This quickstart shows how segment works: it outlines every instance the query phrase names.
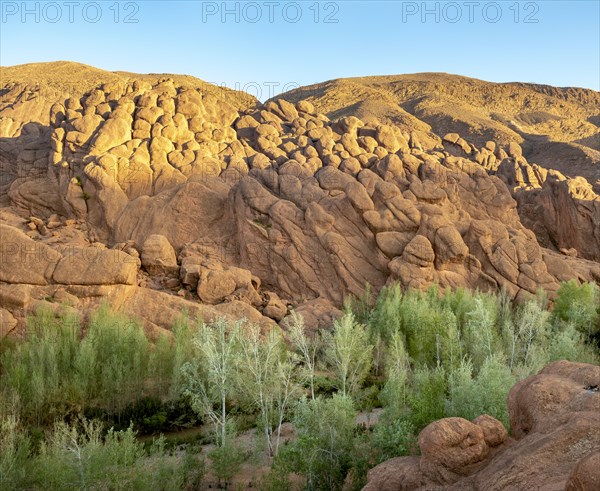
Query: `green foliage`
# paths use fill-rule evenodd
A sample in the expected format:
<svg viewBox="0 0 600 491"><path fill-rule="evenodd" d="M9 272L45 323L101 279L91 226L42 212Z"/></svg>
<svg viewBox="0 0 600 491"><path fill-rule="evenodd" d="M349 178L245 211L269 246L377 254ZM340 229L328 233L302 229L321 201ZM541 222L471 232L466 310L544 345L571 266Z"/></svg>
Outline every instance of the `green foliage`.
<svg viewBox="0 0 600 491"><path fill-rule="evenodd" d="M13 415L0 420L0 482L2 489L9 491L21 489L20 484L26 479L28 468L28 460L30 456L31 448L30 440L25 434L20 427L18 419Z"/></svg>
<svg viewBox="0 0 600 491"><path fill-rule="evenodd" d="M244 455L241 449L231 442L226 442L224 445L218 446L208 454L211 461L210 469L219 482L223 481L228 482L239 471L244 459Z"/></svg>
<svg viewBox="0 0 600 491"><path fill-rule="evenodd" d="M239 341L241 322L230 324L225 318L219 318L212 324L202 323L193 340L196 356L194 360L183 365L182 370L186 386L184 393L191 399L192 406L199 416L207 418L214 425L215 440L218 446L225 446L227 442L228 416L227 403L235 392L237 380L237 371L240 361L240 354Z"/></svg>
<svg viewBox="0 0 600 491"><path fill-rule="evenodd" d="M35 473L31 475L33 489L64 489L68 488L85 489L182 489L181 480L177 475L179 471L175 465L164 458L162 453L155 455L152 460L137 440L132 428L121 432L109 430L105 438L102 438L102 426L97 422L83 419L73 426L58 421L38 454L31 463Z"/></svg>
<svg viewBox="0 0 600 491"><path fill-rule="evenodd" d="M0 361L3 373L0 379L0 387L6 398L15 397L20 405L20 415L24 422L34 421L38 424L77 410L82 400L83 396L79 383L81 379L73 368L81 333L78 319L68 311L58 318L49 310L38 310L35 316L28 318L28 327L29 335L27 340L3 352Z"/></svg>
<svg viewBox="0 0 600 491"><path fill-rule="evenodd" d="M82 376L78 378L84 399L114 410L120 409L132 401L141 397L144 391L144 384L150 373L148 361L150 357L150 345L145 335L141 324L120 314L111 312L105 304L93 315L86 335L82 341L73 362L73 369Z"/></svg>
<svg viewBox="0 0 600 491"><path fill-rule="evenodd" d="M416 370L413 375L411 390L409 394L408 399L410 410L410 420L415 429L419 431L433 421L444 417L445 411L446 390L447 384L445 371L442 367L430 368L424 367Z"/></svg>
<svg viewBox="0 0 600 491"><path fill-rule="evenodd" d="M183 455L182 460L181 469L183 480L185 485L185 489L189 489L193 490L200 489L206 476L206 463L203 457L200 457L189 451Z"/></svg>
<svg viewBox="0 0 600 491"><path fill-rule="evenodd" d="M395 457L409 455L416 450L417 439L415 429L412 423L408 419L400 418L387 423L383 422L375 426L373 433L373 441L372 443L376 453L376 464Z"/></svg>
<svg viewBox="0 0 600 491"><path fill-rule="evenodd" d="M367 324L369 321L374 301L373 289L371 285L367 283L361 297L356 297L352 295L347 296L344 303L344 311L353 313L358 323Z"/></svg>
<svg viewBox="0 0 600 491"><path fill-rule="evenodd" d="M496 328L498 311L496 299L495 297L481 295L474 298L473 309L465 314L466 320L464 329L465 345L466 351L470 353L474 366L477 368L481 367L485 360L498 350L499 338Z"/></svg>
<svg viewBox="0 0 600 491"><path fill-rule="evenodd" d="M235 425L242 431L256 426L273 471L261 481L267 489L290 489L289 472L304 476L307 489L359 489L364 483L367 469L384 459L417 452L416 438L420 430L436 419L451 415L472 419L486 412L508 425L507 393L517 380L536 372L551 361L562 359L598 363L599 311L599 287L572 282L562 285L551 313L544 295L515 306L505 292L499 295L461 290L402 291L399 286L384 287L374 305L368 288L362 298L346 302L344 316L335 322L331 331L306 335L303 318L293 313L285 327L287 345L278 329L264 334L256 325L219 319L209 324L189 320L184 312L177 321L172 336L161 335L153 344L146 339L141 323L102 307L83 325L70 309L41 310L29 319L29 334L22 342L4 343L0 352L0 473L3 489L195 489L202 486L207 464L188 446L186 451L171 456L162 437L145 451L135 432L151 435L204 423L212 424L216 448L210 455L210 472L222 482L229 483L246 457L235 442ZM356 407L366 411L383 404L383 413L373 430L355 425ZM281 425L291 418L298 438L279 446ZM265 462L257 451L253 458ZM308 397L296 404L303 392Z"/></svg>
<svg viewBox="0 0 600 491"><path fill-rule="evenodd" d="M317 398L313 400L302 400L296 409L294 423L297 433L297 439L280 451L279 465L283 465L288 471L303 474L306 478L306 490L337 490L342 488L345 479L352 465L352 457L354 450L354 432L356 415L352 401L349 397L337 394L329 399Z"/></svg>
<svg viewBox="0 0 600 491"><path fill-rule="evenodd" d="M557 298L554 304L553 316L558 319L571 324L579 331L587 336L592 336L600 333L600 288L595 283L586 283L579 285L574 279L561 285L557 292Z"/></svg>
<svg viewBox="0 0 600 491"><path fill-rule="evenodd" d="M382 288L377 300L374 309L370 314L368 326L371 342L373 344L374 366L375 373L379 375L383 371L386 361L388 341L395 335L401 335L403 345L405 338L402 328L402 311L401 307L402 297L402 292L399 284Z"/></svg>
<svg viewBox="0 0 600 491"><path fill-rule="evenodd" d="M185 311L180 318L176 320L173 330L174 338L175 338L171 353L171 363L169 367L171 371L171 381L168 394L170 399L175 399L181 395L185 388L185 378L182 369L183 366L194 358L194 346L193 339L196 331L190 325L190 319Z"/></svg>
<svg viewBox="0 0 600 491"><path fill-rule="evenodd" d="M445 320L440 309L432 302L429 296L417 291L410 291L404 295L402 306L403 327L407 340L408 350L415 365L422 366L428 366L433 359L437 365L443 355L440 344L440 339L445 336Z"/></svg>
<svg viewBox="0 0 600 491"><path fill-rule="evenodd" d="M311 393L311 398L315 399L315 385L317 354L319 350L319 343L317 337L310 337L306 334L303 317L293 310L289 319L285 321L288 334L290 340L293 348L299 356L301 363L299 371L299 375L308 383Z"/></svg>
<svg viewBox="0 0 600 491"><path fill-rule="evenodd" d="M508 393L514 384L515 379L507 365L497 357L492 355L485 360L481 369L477 375L473 376L473 367L470 361L464 359L459 368L450 373L448 380L449 394L446 409L446 416L458 416L471 420L482 414L487 414L503 422L505 426L509 426L507 403Z"/></svg>
<svg viewBox="0 0 600 491"><path fill-rule="evenodd" d="M259 427L263 430L266 447L270 456L276 455L278 451L280 438L280 432L288 407L299 395L299 388L296 382L295 367L298 358L286 349L280 330L273 329L263 337L259 326L251 324L246 326L244 334L239 340L241 353L237 372L239 392L245 395L260 414Z"/></svg>
<svg viewBox="0 0 600 491"><path fill-rule="evenodd" d="M369 320L369 327L372 333L387 341L391 336L402 328L402 301L403 295L399 283L382 289L378 297L374 308Z"/></svg>
<svg viewBox="0 0 600 491"><path fill-rule="evenodd" d="M390 423L406 415L407 411L408 379L410 368L409 358L404 346L403 337L398 330L391 338L389 344L386 361L386 381L383 389L380 394L380 400L384 405L385 411L382 419Z"/></svg>
<svg viewBox="0 0 600 491"><path fill-rule="evenodd" d="M550 316L549 312L542 309L538 302L534 301L529 301L517 307L512 324L513 328L510 338L509 355L509 366L514 367L520 365L523 367L533 363L540 354L536 357L536 349L541 348L546 345L548 337L549 329L548 321ZM533 371L536 371L539 367L535 366Z"/></svg>
<svg viewBox="0 0 600 491"><path fill-rule="evenodd" d="M358 391L371 368L373 347L369 342L369 337L364 325L357 323L352 312L344 313L341 319L334 321L334 329L333 334L325 333L325 341L326 345L325 356L327 361L337 375L338 383L338 388L343 396L354 394Z"/></svg>
<svg viewBox="0 0 600 491"><path fill-rule="evenodd" d="M560 329L556 329L552 335L548 351L548 361L565 360L592 363L598 363L598 353L594 351L593 346L587 345L584 341L584 336L573 324L569 322Z"/></svg>

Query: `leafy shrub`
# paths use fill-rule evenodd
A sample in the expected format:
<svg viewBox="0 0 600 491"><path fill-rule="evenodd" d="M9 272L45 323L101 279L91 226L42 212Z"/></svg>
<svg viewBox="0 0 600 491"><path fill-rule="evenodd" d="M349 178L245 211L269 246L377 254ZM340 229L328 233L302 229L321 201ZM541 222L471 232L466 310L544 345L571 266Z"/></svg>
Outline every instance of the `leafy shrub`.
<svg viewBox="0 0 600 491"><path fill-rule="evenodd" d="M294 423L297 433L297 439L281 450L278 459L279 463L289 472L299 473L306 477L306 490L338 490L342 488L345 479L352 465L352 457L354 449L354 433L356 413L350 398L336 394L330 400L319 397L314 400L302 400L296 409Z"/></svg>
<svg viewBox="0 0 600 491"><path fill-rule="evenodd" d="M210 469L219 482L223 481L226 483L231 480L234 475L238 473L244 460L244 454L242 450L233 443L229 442L217 447L211 451L208 455L211 461Z"/></svg>
<svg viewBox="0 0 600 491"><path fill-rule="evenodd" d="M415 451L417 443L417 436L413 425L407 418L400 418L390 422L383 422L375 426L373 433L373 446L376 452L376 462L379 463L392 458L400 456L409 455Z"/></svg>
<svg viewBox="0 0 600 491"><path fill-rule="evenodd" d="M22 489L21 485L28 473L28 460L30 456L31 447L29 439L20 427L18 419L13 415L0 420L0 463L0 483L3 489L7 491Z"/></svg>
<svg viewBox="0 0 600 491"><path fill-rule="evenodd" d="M575 280L561 284L557 292L557 297L554 303L553 316L565 322L570 323L578 330L586 336L593 336L600 333L600 289L595 283L585 283L579 286Z"/></svg>
<svg viewBox="0 0 600 491"><path fill-rule="evenodd" d="M448 378L449 394L446 409L446 416L458 416L471 420L482 414L487 414L499 420L508 428L509 422L507 403L508 393L514 384L515 379L507 365L495 356L490 356L485 361L479 373L473 377L473 367L470 361L464 360L460 367L452 372Z"/></svg>
<svg viewBox="0 0 600 491"><path fill-rule="evenodd" d="M4 393L6 398L16 398L20 407L20 415L23 422L34 422L38 425L78 410L82 400L82 394L79 386L80 376L75 372L73 364L77 351L81 331L78 318L67 312L57 317L50 310L42 309L28 319L28 339L3 352L0 361L3 373L0 379L0 388Z"/></svg>
<svg viewBox="0 0 600 491"><path fill-rule="evenodd" d="M337 376L338 389L343 396L354 394L360 389L371 368L373 347L369 342L369 337L364 325L356 322L352 313L348 311L341 319L334 321L334 327L333 334L325 332L325 358L329 365Z"/></svg>
<svg viewBox="0 0 600 491"><path fill-rule="evenodd" d="M412 378L411 389L408 398L410 410L410 421L418 432L433 421L444 417L445 410L446 390L446 375L443 367L437 367L433 369L429 368L421 368L416 370Z"/></svg>
<svg viewBox="0 0 600 491"><path fill-rule="evenodd" d="M200 457L190 452L186 452L182 458L181 470L186 490L187 489L195 490L200 488L206 476L206 463L203 457Z"/></svg>
<svg viewBox="0 0 600 491"><path fill-rule="evenodd" d="M598 363L598 351L594 352L594 347L585 343L583 334L575 328L573 324L569 322L553 333L548 350L548 362L552 361L561 360L577 361L591 363Z"/></svg>

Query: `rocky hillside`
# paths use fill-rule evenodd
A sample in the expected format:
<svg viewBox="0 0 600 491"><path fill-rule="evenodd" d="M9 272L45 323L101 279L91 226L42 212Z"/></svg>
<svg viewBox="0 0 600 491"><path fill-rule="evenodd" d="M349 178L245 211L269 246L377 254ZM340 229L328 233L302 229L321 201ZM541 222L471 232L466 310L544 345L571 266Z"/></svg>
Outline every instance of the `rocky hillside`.
<svg viewBox="0 0 600 491"><path fill-rule="evenodd" d="M215 87L189 77L109 73L82 65L57 63L2 68L2 104L0 108L0 141L2 257L0 263L1 335L21 329L26 313L42 304L56 308L63 303L85 313L104 299L145 320L149 332L170 328L174 317L186 308L192 315L245 317L268 326L281 321L293 307L308 317L308 325L327 324L349 293L360 295L367 282L377 290L390 281L418 289L433 284L505 291L519 301L542 287L552 295L562 280L600 281L600 200L585 175L567 175L546 164L530 164L524 151L532 141L498 122L497 132L484 131L459 100L453 110L461 125L427 107L440 94L454 94L460 84L469 87L472 81L429 75L438 82L398 91L423 103L397 104L396 115L368 110L374 101L363 96L372 88L342 90L325 83L323 95L295 101L297 94L261 105L249 96ZM539 128L565 128L563 138L570 146L580 135L594 136L594 114L598 94L588 91L518 87L539 95L528 104L561 115L560 124L528 123ZM475 111L485 107L485 91L464 91ZM526 98L506 109L500 93L492 95L495 111L516 111ZM448 112L457 96L444 95L438 106ZM590 120L575 129L575 119Z"/></svg>
<svg viewBox="0 0 600 491"><path fill-rule="evenodd" d="M541 85L520 83L492 83L460 76L438 73L340 79L300 88L284 94L280 97L293 102L305 99L311 101L319 112L323 112L331 118L353 115L363 119L374 117L384 122L435 133L440 136L456 132L478 147L491 140L503 145L515 142L521 145L526 158L544 167L557 170L569 177L584 176L595 188L596 192L600 192L600 93L592 90L573 88L559 88Z"/></svg>

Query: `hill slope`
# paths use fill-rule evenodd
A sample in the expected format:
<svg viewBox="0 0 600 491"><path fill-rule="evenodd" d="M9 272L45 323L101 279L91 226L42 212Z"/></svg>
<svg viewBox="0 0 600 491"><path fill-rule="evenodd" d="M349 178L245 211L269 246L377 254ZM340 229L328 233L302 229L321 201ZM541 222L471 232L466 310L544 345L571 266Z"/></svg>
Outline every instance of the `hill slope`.
<svg viewBox="0 0 600 491"><path fill-rule="evenodd" d="M466 77L441 73L423 73L419 74L339 79L299 88L277 97L294 102L307 98L317 109L332 118L353 115L362 118L375 117L383 121L431 131L439 136L449 133L458 133L478 147L490 140L505 144L514 141L522 145L526 159L548 168L555 169L570 177L583 176L599 189L600 183L600 93L589 89L552 87L543 85L520 83L492 83Z"/></svg>

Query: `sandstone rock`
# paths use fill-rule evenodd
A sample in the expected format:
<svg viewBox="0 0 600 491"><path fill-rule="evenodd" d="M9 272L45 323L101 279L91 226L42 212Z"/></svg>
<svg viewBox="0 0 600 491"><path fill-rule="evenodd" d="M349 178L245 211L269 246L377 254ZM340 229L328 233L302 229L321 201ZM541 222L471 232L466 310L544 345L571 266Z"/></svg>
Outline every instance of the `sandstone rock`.
<svg viewBox="0 0 600 491"><path fill-rule="evenodd" d="M0 281L11 283L18 283L40 285L44 285L48 283L60 258L61 254L48 246L33 240L20 231L10 226L0 224L0 234L2 241L0 255Z"/></svg>
<svg viewBox="0 0 600 491"><path fill-rule="evenodd" d="M473 423L481 427L483 431L484 440L489 447L495 447L507 441L508 435L506 429L501 422L488 415L484 414L474 419Z"/></svg>
<svg viewBox="0 0 600 491"><path fill-rule="evenodd" d="M565 490L566 491L593 491L600 488L600 451L596 451L591 453L579 461L569 477Z"/></svg>
<svg viewBox="0 0 600 491"><path fill-rule="evenodd" d="M399 232L391 231L389 232L381 232L376 235L377 244L384 254L391 258L393 258L402 254L406 246L413 238L414 234L407 232Z"/></svg>
<svg viewBox="0 0 600 491"><path fill-rule="evenodd" d="M559 421L573 413L578 412L595 411L600 401L600 392L586 389L600 386L600 367L562 361L549 364L538 375L530 377L516 384L509 393L509 411L512 433L517 438L522 438L531 432L545 433L556 429L553 423Z"/></svg>
<svg viewBox="0 0 600 491"><path fill-rule="evenodd" d="M408 150L408 144L402 141L403 145L399 142L393 130L390 126L384 125L379 125L376 130L376 134L375 138L381 147L382 147L391 153L395 153L402 149L403 150Z"/></svg>
<svg viewBox="0 0 600 491"><path fill-rule="evenodd" d="M126 119L114 117L107 121L102 125L90 147L90 155L98 155L131 139L131 128L130 124Z"/></svg>
<svg viewBox="0 0 600 491"><path fill-rule="evenodd" d="M194 256L188 256L181 259L180 278L182 283L187 286L191 288L192 290L196 290L199 282L201 269L201 258Z"/></svg>
<svg viewBox="0 0 600 491"><path fill-rule="evenodd" d="M141 261L142 265L150 275L171 274L176 274L178 270L177 260L175 252L169 241L165 236L158 234L154 234L146 238L142 248Z"/></svg>
<svg viewBox="0 0 600 491"><path fill-rule="evenodd" d="M17 325L17 321L9 311L3 308L0 308L0 341L14 329Z"/></svg>
<svg viewBox="0 0 600 491"><path fill-rule="evenodd" d="M273 319L276 321L280 321L284 318L287 313L287 306L279 297L276 293L272 292L265 292L267 299L267 304L263 310L263 315L264 315Z"/></svg>
<svg viewBox="0 0 600 491"><path fill-rule="evenodd" d="M19 284L0 284L0 305L10 310L19 309L23 308L24 309L28 308L31 298L31 291L33 287L31 285Z"/></svg>
<svg viewBox="0 0 600 491"><path fill-rule="evenodd" d="M508 146L508 155L516 159L522 157L522 150L520 146L517 142L511 141Z"/></svg>
<svg viewBox="0 0 600 491"><path fill-rule="evenodd" d="M451 226L445 226L438 229L436 233L434 242L436 261L438 262L438 266L451 262L461 262L465 260L468 254L469 250L458 230Z"/></svg>
<svg viewBox="0 0 600 491"><path fill-rule="evenodd" d="M236 283L235 279L231 273L227 271L211 270L203 270L199 280L197 292L201 300L209 304L214 304L222 302L226 297L232 294L236 288Z"/></svg>
<svg viewBox="0 0 600 491"><path fill-rule="evenodd" d="M440 483L451 483L457 481L461 474L466 474L470 466L484 460L490 451L486 443L483 429L478 425L461 418L446 418L429 424L419 435L419 445L422 456L420 464L422 470L428 478Z"/></svg>
<svg viewBox="0 0 600 491"><path fill-rule="evenodd" d="M68 251L58 263L53 275L54 282L66 285L132 285L136 283L137 264L134 258L124 252L116 250L104 250L93 247L86 248L74 248Z"/></svg>
<svg viewBox="0 0 600 491"><path fill-rule="evenodd" d="M0 185L0 199L43 220L28 232L38 244L74 240L51 215L79 219L90 242L116 243L132 241L140 251L150 235L161 234L178 250L208 237L223 257L213 264L197 251L188 256L180 252L182 266L178 279L147 281L151 287L199 289L202 275L215 277L215 294L202 290L211 301L264 308L260 282L298 308L308 299L319 297L337 309L348 293L360 294L367 281L377 290L387 283L398 280L405 286L421 288L436 282L442 287L505 288L513 298L521 298L542 286L552 294L560 280L592 278L595 270L589 262L552 251L575 247L578 256L594 260L598 247L596 183L565 177L579 172L578 162L562 174L527 162L520 147L508 143L522 140L516 133L503 133L504 117L521 123L540 117L527 113L496 118L492 125L455 105L464 96L456 83L450 103L444 76L434 88L439 100L433 105L426 91L433 88L426 76L420 82L404 81L389 93L381 81L375 101L353 101L350 107L326 111L335 121L317 111L348 98L362 98L365 90L346 80L349 90L323 101L315 92L309 102L286 96L261 106L253 99L243 108L235 100L242 95L233 91L205 90L172 80L139 80L107 85L99 90L94 83L76 90L69 101L46 101L33 112L26 92L9 90L0 106L0 166L7 177ZM597 106L595 96L576 93L590 104L570 104L568 96L560 102L574 112ZM483 93L504 102L493 83L468 97ZM540 151L524 132L528 156ZM589 129L594 114L586 114L577 128ZM540 94L531 93L527 103L538 108ZM35 281L52 281L51 267ZM103 285L78 286L82 293ZM567 161L557 152L556 166ZM178 274L171 255L172 275Z"/></svg>
<svg viewBox="0 0 600 491"><path fill-rule="evenodd" d="M302 303L294 311L304 319L304 326L307 331L314 334L319 329L325 328L328 329L333 326L333 321L341 317L342 312L325 299L319 298ZM287 323L291 321L291 317L287 316L279 324L286 330Z"/></svg>
<svg viewBox="0 0 600 491"><path fill-rule="evenodd" d="M349 182L345 189L347 197L351 204L355 207L358 212L362 213L369 210L373 209L374 205L371 199L365 189L359 182L355 181L353 182Z"/></svg>
<svg viewBox="0 0 600 491"><path fill-rule="evenodd" d="M296 104L296 108L298 111L306 113L311 115L315 113L315 109L313 104L306 100L301 100Z"/></svg>
<svg viewBox="0 0 600 491"><path fill-rule="evenodd" d="M363 491L394 491L413 490L420 489L427 481L423 476L419 466L420 461L420 457L398 457L384 462L368 471L367 484L363 487Z"/></svg>

